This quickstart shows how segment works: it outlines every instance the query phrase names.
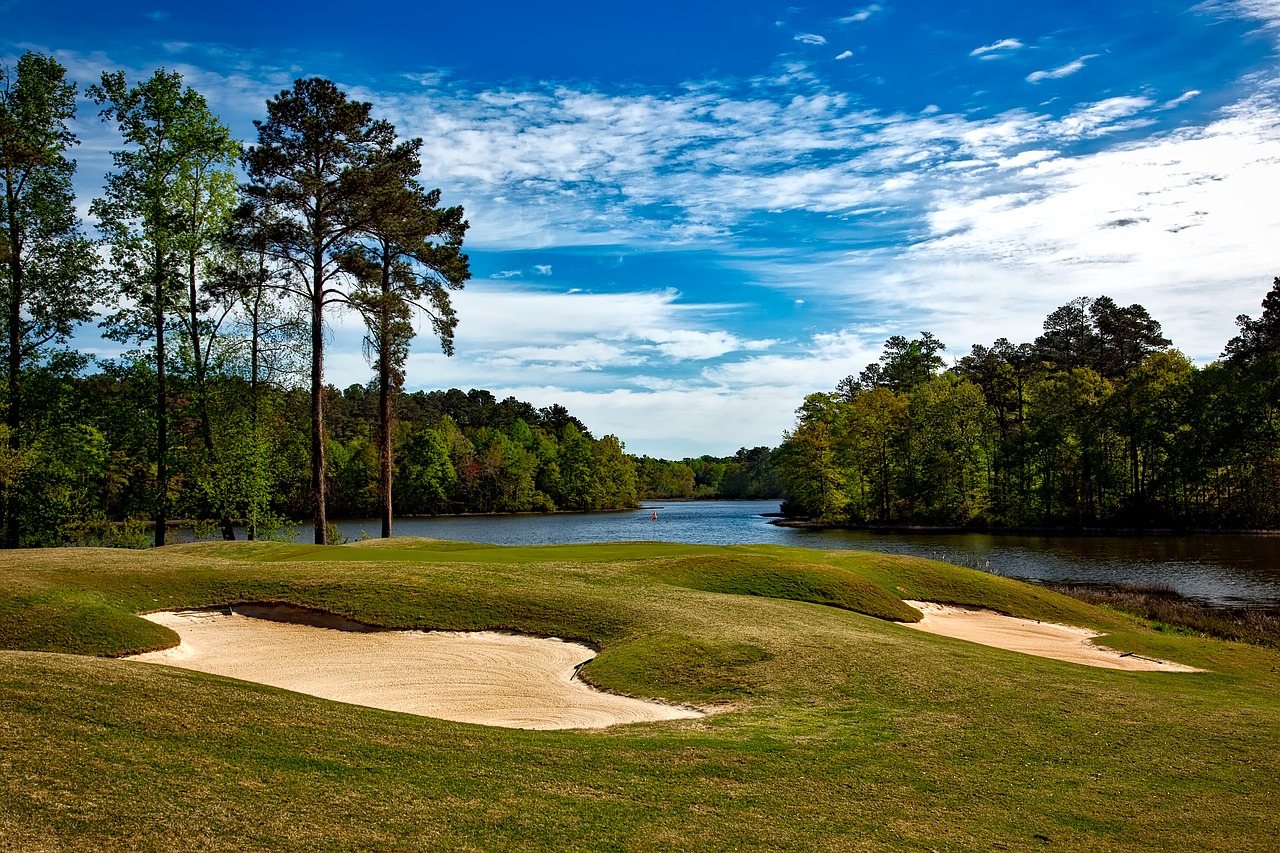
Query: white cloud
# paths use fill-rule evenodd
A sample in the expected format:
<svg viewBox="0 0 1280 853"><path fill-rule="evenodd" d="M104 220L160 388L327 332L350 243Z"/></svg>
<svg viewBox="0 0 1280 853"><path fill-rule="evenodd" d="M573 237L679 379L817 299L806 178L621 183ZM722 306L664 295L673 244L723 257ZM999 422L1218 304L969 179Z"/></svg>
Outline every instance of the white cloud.
<svg viewBox="0 0 1280 853"><path fill-rule="evenodd" d="M1142 97L1126 97L1111 98L1081 107L1049 127L1050 135L1071 138L1084 138L1131 128L1149 123L1151 119L1127 120L1132 116L1153 105L1152 100Z"/></svg>
<svg viewBox="0 0 1280 853"><path fill-rule="evenodd" d="M552 275L552 265L546 264L539 264L534 266L535 273L540 276L548 276Z"/></svg>
<svg viewBox="0 0 1280 853"><path fill-rule="evenodd" d="M1011 38L1000 40L991 44L976 48L970 52L970 56L975 57L993 58L994 56L1005 55L1010 52L1022 49L1024 46L1022 42L1017 39Z"/></svg>
<svg viewBox="0 0 1280 853"><path fill-rule="evenodd" d="M624 293L548 292L517 284L513 286L477 280L451 297L461 319L457 331L458 350L485 351L526 345L559 346L587 338L618 341L637 338L646 330L656 328L677 328L686 325L685 315L712 310L710 305L678 305L679 293L671 289Z"/></svg>
<svg viewBox="0 0 1280 853"><path fill-rule="evenodd" d="M882 6L878 4L872 4L855 11L849 15L838 19L838 23L845 25L855 23L863 22L869 19L875 14L883 10Z"/></svg>
<svg viewBox="0 0 1280 853"><path fill-rule="evenodd" d="M1161 104L1161 109L1169 109L1174 108L1190 101L1202 94L1200 90L1189 90L1179 97L1169 100Z"/></svg>
<svg viewBox="0 0 1280 853"><path fill-rule="evenodd" d="M802 33L794 36L794 40L811 45L825 45L827 42L826 38L818 34L806 33Z"/></svg>
<svg viewBox="0 0 1280 853"><path fill-rule="evenodd" d="M839 54L834 58L837 60L842 60L847 59L853 56L853 52L849 50L846 50Z"/></svg>
<svg viewBox="0 0 1280 853"><path fill-rule="evenodd" d="M1016 170L1057 156L1057 152L1050 150L1035 149L1018 152L1014 156L997 161L998 168Z"/></svg>
<svg viewBox="0 0 1280 853"><path fill-rule="evenodd" d="M1215 357L1232 333L1232 318L1239 313L1253 313L1274 271L1274 252L1264 235L1280 233L1280 213L1270 201L1280 192L1280 115L1273 109L1225 119L1205 128L1083 156L1045 160L1020 172L1021 183L990 195L973 188L940 197L930 217L931 239L922 240L897 267L901 299L916 306L934 327L968 343L989 341L988 327L1017 340L1019 323L1030 336L1027 319L1038 320L1072 296L1106 294L1123 302L1140 302L1164 325L1167 336L1192 357L1202 361ZM946 314L930 306L949 306Z"/></svg>
<svg viewBox="0 0 1280 853"><path fill-rule="evenodd" d="M733 352L765 349L778 342L769 340L747 341L725 331L710 331L676 330L648 330L643 336L655 342L657 351L666 357L678 360L708 360Z"/></svg>
<svg viewBox="0 0 1280 853"><path fill-rule="evenodd" d="M1266 29L1280 28L1280 0L1207 0L1195 7L1196 11L1206 12L1260 21Z"/></svg>
<svg viewBox="0 0 1280 853"><path fill-rule="evenodd" d="M585 339L559 346L547 347L528 346L507 348L480 356L477 360L481 363L504 369L518 368L523 369L557 366L564 372L597 371L608 367L633 366L644 363L644 358L617 344L594 339Z"/></svg>
<svg viewBox="0 0 1280 853"><path fill-rule="evenodd" d="M1071 62L1053 69L1033 72L1026 77L1027 82L1038 83L1047 79L1058 79L1073 75L1083 69L1086 62L1097 57L1097 54L1090 54L1081 57Z"/></svg>

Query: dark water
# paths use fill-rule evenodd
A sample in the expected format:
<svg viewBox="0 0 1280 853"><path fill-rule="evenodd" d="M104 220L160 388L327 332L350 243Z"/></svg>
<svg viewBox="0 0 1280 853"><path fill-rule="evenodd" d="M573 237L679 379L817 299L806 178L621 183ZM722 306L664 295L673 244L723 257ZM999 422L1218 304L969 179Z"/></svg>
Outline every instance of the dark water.
<svg viewBox="0 0 1280 853"><path fill-rule="evenodd" d="M1221 606L1280 606L1280 535L1219 535L1074 537L976 534L883 534L860 531L815 531L773 526L763 514L778 511L777 501L652 503L639 510L615 513L407 519L396 520L395 534L506 545L559 544L647 540L704 544L775 544L834 550L856 549L928 557L1023 580L1093 584L1132 583L1164 585L1200 602ZM380 523L375 519L338 522L339 530L350 539L379 535Z"/></svg>

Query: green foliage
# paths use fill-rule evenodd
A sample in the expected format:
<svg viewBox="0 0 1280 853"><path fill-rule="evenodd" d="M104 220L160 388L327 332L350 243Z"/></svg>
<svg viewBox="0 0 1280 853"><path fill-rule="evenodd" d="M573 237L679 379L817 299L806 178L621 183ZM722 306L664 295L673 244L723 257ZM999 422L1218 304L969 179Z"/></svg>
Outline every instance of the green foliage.
<svg viewBox="0 0 1280 853"><path fill-rule="evenodd" d="M17 547L26 539L43 539L43 531L33 531L30 509L21 505L24 490L19 473L37 466L35 444L53 439L39 429L41 400L32 398L24 373L53 355L50 351L66 343L75 325L91 319L92 306L102 293L95 276L98 261L91 242L82 235L72 183L76 166L67 153L78 141L67 125L76 117L76 86L65 79L66 71L55 59L28 51L18 59L15 69L0 65L0 304L5 356L3 398L5 414L4 458L0 468L0 513L5 547Z"/></svg>
<svg viewBox="0 0 1280 853"><path fill-rule="evenodd" d="M789 493L785 512L831 523L1005 527L1280 528L1280 393L1280 357L1245 358L1246 340L1265 340L1270 307L1264 303L1263 320L1241 319L1243 334L1230 345L1228 362L1196 368L1160 334L1160 326L1138 304L1122 308L1106 297L1074 300L1051 314L1037 343L1014 345L1002 337L991 347L978 346L940 377L916 369L912 381L886 380L886 366L841 382L838 391L810 395L798 410L798 422L775 455ZM887 344L883 362L895 371L931 349L900 340Z"/></svg>

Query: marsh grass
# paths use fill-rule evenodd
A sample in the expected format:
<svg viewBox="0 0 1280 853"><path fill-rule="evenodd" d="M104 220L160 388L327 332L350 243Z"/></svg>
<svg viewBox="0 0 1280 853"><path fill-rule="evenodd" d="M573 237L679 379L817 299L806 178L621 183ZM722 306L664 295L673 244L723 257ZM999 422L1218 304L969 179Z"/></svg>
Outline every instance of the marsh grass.
<svg viewBox="0 0 1280 853"><path fill-rule="evenodd" d="M1109 607L1148 620L1159 630L1183 631L1202 636L1245 642L1280 649L1280 608L1232 608L1216 607L1192 601L1169 587L1154 585L1078 585L1052 584L1045 587L1094 605Z"/></svg>
<svg viewBox="0 0 1280 853"><path fill-rule="evenodd" d="M1045 590L951 566L906 558L777 548L646 545L505 548L413 541L323 548L275 543L190 545L130 554L106 550L0 553L0 820L0 850L399 850L526 851L887 850L1269 850L1280 835L1274 780L1280 776L1280 656L1274 650L1154 630L1137 619ZM346 705L224 678L103 657L174 639L133 613L247 601L289 602L388 627L505 629L588 640L602 650L583 675L608 690L719 709L709 718L588 731L530 732L453 723ZM892 601L911 596L987 606L1017 615L1062 619L1107 632L1106 645L1212 669L1194 676L1097 670L923 634L893 623Z"/></svg>

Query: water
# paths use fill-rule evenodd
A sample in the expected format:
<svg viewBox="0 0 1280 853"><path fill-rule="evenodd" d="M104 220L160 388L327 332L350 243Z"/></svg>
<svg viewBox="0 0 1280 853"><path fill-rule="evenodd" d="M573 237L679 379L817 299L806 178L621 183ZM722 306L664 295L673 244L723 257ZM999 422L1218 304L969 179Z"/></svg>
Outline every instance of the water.
<svg viewBox="0 0 1280 853"><path fill-rule="evenodd" d="M1131 583L1163 585L1197 601L1219 606L1280 607L1280 535L1223 535L1074 537L949 533L890 534L837 530L817 531L773 526L763 514L778 512L777 501L745 501L737 502L649 503L638 510L610 513L398 519L395 534L505 545L565 544L628 541L659 541L704 544L775 544L830 550L864 550L927 557L1029 581L1094 584ZM338 521L339 531L350 539L379 535L380 523L375 519Z"/></svg>

